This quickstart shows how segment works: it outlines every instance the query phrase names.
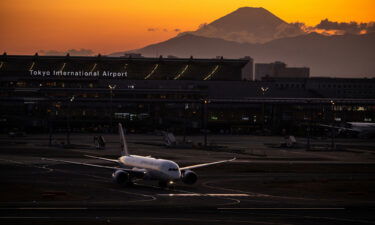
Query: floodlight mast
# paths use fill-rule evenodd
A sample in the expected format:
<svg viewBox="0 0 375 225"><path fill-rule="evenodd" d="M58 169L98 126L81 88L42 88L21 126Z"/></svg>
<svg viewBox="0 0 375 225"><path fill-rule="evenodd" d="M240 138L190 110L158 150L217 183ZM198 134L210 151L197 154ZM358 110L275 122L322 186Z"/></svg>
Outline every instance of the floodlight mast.
<svg viewBox="0 0 375 225"><path fill-rule="evenodd" d="M110 119L109 132L112 133L113 131L113 125L112 127L113 121L113 117L112 119L113 115L112 116L113 112L112 108L113 100L113 92L116 87L116 85L108 85L108 86L110 93Z"/></svg>
<svg viewBox="0 0 375 225"><path fill-rule="evenodd" d="M262 121L262 130L264 130L265 122L265 108L264 97L267 92L269 89L269 87L263 87L263 86L259 89L261 89L262 95L262 119L261 123Z"/></svg>
<svg viewBox="0 0 375 225"><path fill-rule="evenodd" d="M208 99L204 99L202 100L203 106L203 114L204 118L203 119L204 135L204 147L207 147L207 138L208 132L207 128L208 118L207 119L208 115L208 105L210 102L210 100Z"/></svg>
<svg viewBox="0 0 375 225"><path fill-rule="evenodd" d="M332 100L330 100L331 107L332 119L331 137L331 149L334 150L335 148L335 136L334 138L335 134L334 130L335 122L335 102Z"/></svg>
<svg viewBox="0 0 375 225"><path fill-rule="evenodd" d="M68 103L67 116L67 135L66 140L67 138L67 142L68 146L70 144L70 140L71 126L70 122L71 112L71 105L74 100L75 100L75 96L74 95L70 98L69 99Z"/></svg>

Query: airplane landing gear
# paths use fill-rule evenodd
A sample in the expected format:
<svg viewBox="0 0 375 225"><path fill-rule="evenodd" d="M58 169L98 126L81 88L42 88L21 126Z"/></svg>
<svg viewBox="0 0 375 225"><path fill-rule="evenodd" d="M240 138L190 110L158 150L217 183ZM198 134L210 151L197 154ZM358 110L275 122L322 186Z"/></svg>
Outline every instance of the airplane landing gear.
<svg viewBox="0 0 375 225"><path fill-rule="evenodd" d="M168 189L166 188L170 189L174 189L174 182L172 181L159 181L159 187L163 189Z"/></svg>

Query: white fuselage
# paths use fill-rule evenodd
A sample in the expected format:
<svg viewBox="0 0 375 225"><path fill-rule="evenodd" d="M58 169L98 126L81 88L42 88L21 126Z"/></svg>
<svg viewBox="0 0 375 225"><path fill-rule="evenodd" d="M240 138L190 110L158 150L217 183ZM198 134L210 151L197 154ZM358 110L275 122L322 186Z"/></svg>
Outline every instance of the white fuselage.
<svg viewBox="0 0 375 225"><path fill-rule="evenodd" d="M119 158L121 164L126 167L130 167L136 170L144 169L148 176L152 179L162 180L169 181L177 180L181 178L181 172L178 165L174 162L169 160L159 159L148 157L133 155L123 156Z"/></svg>

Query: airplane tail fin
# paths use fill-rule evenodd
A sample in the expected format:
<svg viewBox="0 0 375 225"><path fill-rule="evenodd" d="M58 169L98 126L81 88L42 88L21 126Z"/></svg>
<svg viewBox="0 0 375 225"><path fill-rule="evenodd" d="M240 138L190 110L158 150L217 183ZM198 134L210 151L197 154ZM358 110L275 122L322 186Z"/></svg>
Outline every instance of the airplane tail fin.
<svg viewBox="0 0 375 225"><path fill-rule="evenodd" d="M121 155L124 156L128 156L129 154L126 141L124 134L123 127L122 129L122 125L120 122L118 125L120 137L121 149Z"/></svg>

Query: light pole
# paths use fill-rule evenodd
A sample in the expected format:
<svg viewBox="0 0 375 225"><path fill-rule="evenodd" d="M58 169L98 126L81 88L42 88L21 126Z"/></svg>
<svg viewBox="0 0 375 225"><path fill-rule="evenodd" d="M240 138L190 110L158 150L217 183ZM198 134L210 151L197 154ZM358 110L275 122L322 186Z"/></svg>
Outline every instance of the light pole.
<svg viewBox="0 0 375 225"><path fill-rule="evenodd" d="M204 147L207 147L207 123L208 117L207 119L208 115L207 108L210 101L206 99L204 99L203 102L204 118L203 117L204 129Z"/></svg>
<svg viewBox="0 0 375 225"><path fill-rule="evenodd" d="M52 123L53 107L51 102L48 110L47 108L48 116L48 122L49 138L49 146L52 146Z"/></svg>
<svg viewBox="0 0 375 225"><path fill-rule="evenodd" d="M332 122L331 137L331 149L334 150L335 148L335 142L334 127L335 115L334 110L335 102L332 100L330 100L331 107L332 117Z"/></svg>
<svg viewBox="0 0 375 225"><path fill-rule="evenodd" d="M264 130L265 120L265 105L264 100L263 98L262 105L262 130ZM269 87L262 87L260 88L262 92L262 96L264 99L264 97L266 93L269 89Z"/></svg>
<svg viewBox="0 0 375 225"><path fill-rule="evenodd" d="M184 128L183 133L184 131L183 141L185 144L186 140L186 128L187 124L186 126L187 120L187 109L189 108L189 104L187 103L185 103L184 110Z"/></svg>
<svg viewBox="0 0 375 225"><path fill-rule="evenodd" d="M76 96L72 96L69 100L68 104L67 119L67 144L70 144L70 136L71 128L70 124L71 104L74 101L75 97Z"/></svg>
<svg viewBox="0 0 375 225"><path fill-rule="evenodd" d="M112 103L113 91L116 87L116 85L110 86L112 85L108 85L108 87L110 91L110 124L109 129L112 134L113 129L112 131L112 113L113 115L112 110Z"/></svg>
<svg viewBox="0 0 375 225"><path fill-rule="evenodd" d="M307 100L309 111L309 123L307 129L307 150L310 150L311 148L311 139L310 141L311 137L310 139L311 134L311 130L312 116L313 116L311 107L311 100Z"/></svg>

